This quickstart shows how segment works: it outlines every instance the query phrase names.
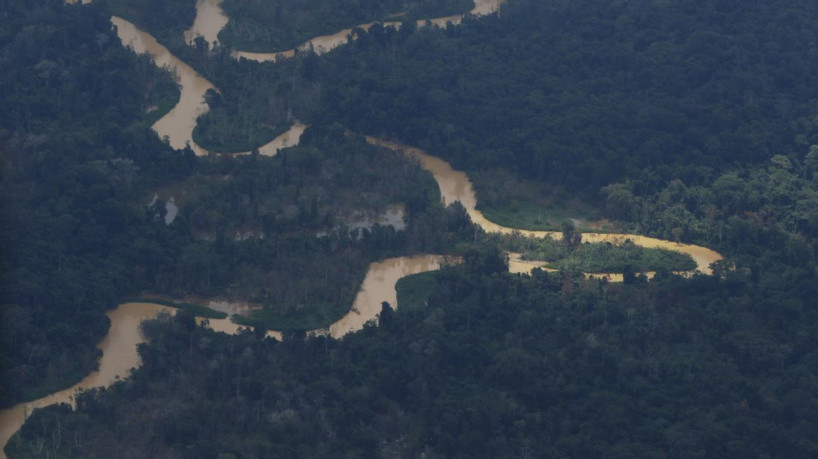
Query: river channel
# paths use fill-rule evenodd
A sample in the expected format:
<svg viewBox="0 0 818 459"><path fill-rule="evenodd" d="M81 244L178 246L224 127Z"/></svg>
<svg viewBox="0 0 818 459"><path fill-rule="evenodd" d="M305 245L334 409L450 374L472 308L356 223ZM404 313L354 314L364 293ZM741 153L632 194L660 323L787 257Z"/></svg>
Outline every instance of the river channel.
<svg viewBox="0 0 818 459"><path fill-rule="evenodd" d="M92 372L76 385L31 402L22 403L0 412L0 445L4 446L12 435L21 427L29 413L35 409L57 403L73 403L74 394L79 390L95 387L106 387L119 379L127 377L130 371L141 364L135 347L144 340L139 331L139 323L171 308L150 303L125 303L107 313L111 323L108 335L97 345L103 354L97 371ZM217 89L189 66L174 56L151 36L122 18L111 17L123 45L133 48L136 53L150 53L158 66L166 67L177 74L182 95L179 102L169 113L154 124L153 128L161 138L167 138L171 146L178 149L190 146L199 156L212 153L193 143L192 134L197 118L208 109L203 97L207 89ZM398 308L395 287L396 280L408 275L439 269L443 257L437 254L392 258L371 264L349 313L325 329L312 331L313 335L330 333L335 339L361 329L368 321L376 320L383 300ZM476 207L477 201L471 182L465 172L453 170L449 164L417 148L368 136L368 142L412 156L420 162L422 167L432 173L440 188L443 199L448 203L459 200L475 223L488 232L510 233L517 230L489 222ZM622 243L626 238L643 247L657 247L689 254L695 259L699 271L710 274L709 264L722 258L718 253L703 247L666 241L638 235L622 234L585 233L583 241ZM211 44L228 19L219 6L220 0L197 0L197 17L192 28L185 35L188 43L199 34ZM281 148L297 144L306 126L296 123L291 129L260 149L262 155L274 155ZM314 38L300 47L312 46L318 52L326 52L348 41L350 32L350 28L336 34ZM503 0L475 0L475 8L469 13L477 15L490 14L498 9ZM241 328L227 319L209 319L209 327L232 335ZM511 272L526 272L542 263L521 261L511 257ZM519 230L522 234L538 237L560 237L560 232ZM460 23L464 14L429 20L433 24ZM293 51L282 53L270 53L257 60L274 60ZM281 339L280 332L270 331L269 336ZM238 57L252 58L245 53L237 52ZM0 450L0 459L5 459L5 453ZM418 21L419 26L425 25L427 21Z"/></svg>
<svg viewBox="0 0 818 459"><path fill-rule="evenodd" d="M515 231L523 235L540 238L547 237L558 239L562 237L562 233L558 231L532 231L505 227L490 221L477 209L477 198L470 180L465 172L454 170L448 162L430 155L419 148L368 136L367 141L372 144L388 148L410 156L418 160L423 168L432 173L439 186L442 198L446 204L459 200L474 223L487 232L492 233L510 234ZM583 233L583 242L621 244L626 240L632 241L635 245L647 248L659 248L689 254L697 264L697 270L707 274L712 274L710 264L723 258L720 254L708 248L690 244L683 244L639 235L620 233Z"/></svg>
<svg viewBox="0 0 818 459"><path fill-rule="evenodd" d="M207 90L218 90L215 86L199 74L191 67L172 54L151 35L139 29L132 23L115 15L111 20L123 45L131 48L138 54L148 54L152 56L157 66L166 68L177 75L181 93L179 102L164 116L154 123L152 128L160 138L166 138L171 146L176 149L182 149L188 146L199 156L207 155L211 152L196 144L192 136L198 118L209 109L204 97ZM289 130L275 138L273 141L258 148L260 154L266 156L274 156L279 149L297 144L306 126L296 122ZM248 154L250 151L231 154ZM198 21L193 24L195 28Z"/></svg>
<svg viewBox="0 0 818 459"><path fill-rule="evenodd" d="M145 341L138 328L143 320L153 318L162 311L173 312L172 308L151 303L125 303L107 313L112 325L104 339L97 346L102 352L98 370L91 373L76 385L34 401L21 403L0 412L0 445L4 447L13 434L17 432L34 409L61 403L74 404L74 396L77 391L97 387L108 387L117 380L127 377L132 369L140 366L140 360L136 345ZM377 320L383 300L397 308L396 281L405 276L439 269L443 257L436 255L413 256L392 258L372 263L349 311L345 316L325 329L315 330L307 333L324 335L328 333L337 340L348 333L360 330L368 321ZM229 319L208 319L210 329L234 335L243 327L234 323ZM231 313L248 312L239 305L226 304L218 309ZM270 330L266 335L279 340L283 339L280 332ZM0 458L5 459L5 453L0 449Z"/></svg>
<svg viewBox="0 0 818 459"><path fill-rule="evenodd" d="M193 25L188 30L184 32L185 41L190 45L194 45L194 40L198 37L202 37L208 45L211 50L214 44L218 42L218 34L228 21L228 17L223 11L220 6L222 0L198 0L196 4L196 14Z"/></svg>
<svg viewBox="0 0 818 459"><path fill-rule="evenodd" d="M401 27L401 22L393 21L385 22L372 22L359 25L353 28L344 29L332 34L315 37L290 50L275 52L258 52L234 51L233 55L238 59L242 58L259 62L274 62L280 59L293 57L296 51L306 51L311 49L317 54L323 54L347 43L352 35L355 28L367 30L375 24L379 23L386 27L393 27L397 29ZM474 0L475 8L464 14L458 14L436 18L418 20L416 23L418 27L424 27L428 24L443 27L448 23L455 25L460 24L466 15L481 16L491 14L497 11L504 0Z"/></svg>

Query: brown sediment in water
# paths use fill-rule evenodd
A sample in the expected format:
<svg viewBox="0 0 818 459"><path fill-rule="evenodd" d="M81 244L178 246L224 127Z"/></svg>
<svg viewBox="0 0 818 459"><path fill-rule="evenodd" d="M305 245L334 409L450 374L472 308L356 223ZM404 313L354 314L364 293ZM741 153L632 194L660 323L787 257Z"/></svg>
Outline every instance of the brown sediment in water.
<svg viewBox="0 0 818 459"><path fill-rule="evenodd" d="M376 320L381 310L382 302L387 302L395 309L399 308L395 285L400 278L410 275L439 269L444 257L437 255L418 255L403 257L391 258L371 264L364 280L358 292L350 312L329 327L330 335L335 338L341 338L348 333L360 330L369 320Z"/></svg>
<svg viewBox="0 0 818 459"><path fill-rule="evenodd" d="M212 48L214 43L218 41L218 34L227 23L229 19L223 11L221 7L222 0L198 0L196 4L196 14L194 22L190 29L184 32L185 41L189 44L192 45L197 37L201 37L208 43L208 47Z"/></svg>
<svg viewBox="0 0 818 459"><path fill-rule="evenodd" d="M31 402L20 403L11 408L0 411L0 445L5 445L13 434L21 427L27 417L34 409L61 403L74 405L74 396L79 390L97 387L107 387L119 379L129 376L130 370L139 366L140 360L137 351L137 345L145 341L139 330L139 325L142 320L154 317L161 311L170 311L169 307L148 303L126 303L107 313L111 323L108 333L97 346L103 353L98 370L87 375L83 380L71 387ZM0 457L5 458L5 453L0 450Z"/></svg>
<svg viewBox="0 0 818 459"><path fill-rule="evenodd" d="M119 378L127 377L131 369L141 364L135 347L144 340L139 330L139 322L171 308L151 303L126 303L107 313L111 321L111 329L98 347L103 353L98 370L85 377L79 384L31 402L22 403L0 412L0 445L4 445L25 421L26 416L34 409L57 403L72 403L77 390L95 387L107 387ZM148 53L155 59L156 65L166 67L178 75L182 93L179 103L166 115L153 125L153 129L173 147L179 149L189 146L199 155L211 154L194 143L192 133L197 118L208 110L203 98L207 90L216 88L149 35L122 18L112 17L111 21L117 28L117 32L124 46L130 46L138 53ZM376 320L383 301L398 308L395 286L398 279L407 275L439 269L444 257L436 254L394 258L372 263L349 313L325 329L311 333L327 333L336 338L361 329L368 321ZM419 161L423 167L432 173L438 183L444 202L461 201L473 222L488 232L511 233L516 231L533 237L561 237L561 232L517 230L489 222L476 207L476 198L471 181L463 171L454 171L447 162L429 155L421 149L367 136L370 143L406 153ZM662 248L689 254L696 261L698 271L711 275L710 263L722 259L721 255L707 248L688 244L680 244L639 235L588 233L583 235L584 241L621 243L628 239L641 247ZM263 155L274 155L280 148L297 145L306 126L296 123L290 130L258 150ZM301 46L312 46L321 53L347 42L350 30L324 37L318 37ZM233 334L244 328L227 319L199 319L199 323L207 320L213 330ZM475 0L475 7L469 14L483 15L495 12L503 0ZM542 263L525 261L512 254L508 263L512 272L528 272L535 267L541 267ZM428 21L434 24L459 23L465 15L456 15ZM219 0L199 0L197 11L218 8ZM203 27L195 22L191 33L199 33L211 42L213 27L202 33ZM273 60L294 50L283 53L267 53ZM267 335L281 340L280 332L269 331ZM0 459L5 459L5 453L0 449ZM611 278L617 274L598 274ZM240 57L248 57L242 53L236 53ZM419 21L424 26L427 21Z"/></svg>
<svg viewBox="0 0 818 459"><path fill-rule="evenodd" d="M131 370L140 366L141 361L137 351L137 345L146 341L140 331L140 323L144 320L154 318L161 312L173 312L173 308L148 302L121 303L116 309L106 312L111 324L108 333L97 346L102 352L98 370L90 373L83 380L69 388L54 393L34 401L20 403L8 409L0 411L0 445L5 446L8 441L19 429L33 410L60 403L75 405L75 395L80 391L98 387L107 387L119 380L128 377ZM236 333L241 327L226 319L198 319L199 323L208 320L210 328L230 334ZM281 334L272 330L267 335L280 340ZM0 458L5 459L5 454L0 448Z"/></svg>
<svg viewBox="0 0 818 459"><path fill-rule="evenodd" d="M199 157L219 152L212 152L196 144L192 136L198 117L207 112L209 108L204 97L207 90L218 90L215 86L196 72L193 68L172 54L151 35L137 28L133 23L114 15L110 20L117 29L117 34L123 45L131 48L138 54L149 54L157 66L166 68L177 76L181 92L179 102L164 116L154 123L152 128L160 138L167 139L172 148L181 149L189 146ZM271 141L257 149L262 156L274 156L280 149L297 144L306 126L296 121L288 130ZM229 154L237 155L250 154L251 150Z"/></svg>
<svg viewBox="0 0 818 459"><path fill-rule="evenodd" d="M232 55L237 59L245 59L260 62L272 62L293 57L297 51L307 51L311 50L320 55L330 51L349 42L355 29L367 30L377 23L387 27L401 28L401 22L395 21L380 22L375 21L362 24L330 34L313 38L292 49L276 52L254 52L235 50ZM496 12L505 0L474 0L475 7L467 13L452 15L438 18L422 19L415 22L419 28L430 24L440 27L445 27L448 22L457 25L461 23L464 17L469 15L482 16Z"/></svg>
<svg viewBox="0 0 818 459"><path fill-rule="evenodd" d="M419 148L367 136L366 140L372 144L388 148L407 155L419 161L422 167L432 173L439 186L444 204L459 200L474 223L487 232L506 234L519 233L525 236L541 238L549 236L558 240L563 234L559 231L541 231L523 230L505 227L490 221L476 208L477 201L473 186L465 172L455 170L444 160L431 156ZM682 244L640 235L620 233L583 233L583 241L592 243L607 242L619 245L629 240L638 246L649 248L661 248L691 255L697 265L697 270L705 274L712 274L710 264L723 258L720 254L708 248L690 244Z"/></svg>

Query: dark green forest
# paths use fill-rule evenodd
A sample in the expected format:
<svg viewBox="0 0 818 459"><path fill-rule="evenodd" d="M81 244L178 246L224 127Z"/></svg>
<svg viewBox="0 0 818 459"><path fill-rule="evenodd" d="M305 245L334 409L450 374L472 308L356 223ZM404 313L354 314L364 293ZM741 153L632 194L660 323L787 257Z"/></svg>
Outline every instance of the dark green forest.
<svg viewBox="0 0 818 459"><path fill-rule="evenodd" d="M441 17L469 11L474 7L473 0L329 0L305 2L294 0L281 0L274 2L259 0L226 0L222 6L225 12L231 19L219 35L219 39L225 46L244 51L273 52L291 49L314 37L331 34L362 24L374 21L402 21Z"/></svg>
<svg viewBox="0 0 818 459"><path fill-rule="evenodd" d="M15 457L29 457L28 447L42 437L50 454L66 457L420 457L813 457L817 451L815 425L816 311L799 307L799 297L780 298L776 288L755 284L736 272L727 279L699 276L692 279L673 277L635 285L603 284L536 272L532 277L505 274L499 253L476 249L468 264L436 274L436 288L424 309L381 311L381 324L337 341L325 338L305 340L294 337L279 343L248 332L234 339L194 325L191 319L166 317L143 325L152 343L141 348L143 367L129 380L104 391L82 395L77 413L59 407L38 411L9 446ZM49 439L58 428L67 439L55 450Z"/></svg>
<svg viewBox="0 0 818 459"><path fill-rule="evenodd" d="M817 456L818 276L816 266L818 227L818 5L806 0L743 2L727 0L507 0L499 15L467 19L457 27L357 30L355 41L322 57L306 51L276 65L233 60L227 49L179 48L181 56L222 91L200 126L236 134L245 118L279 121L294 117L311 125L298 146L273 157L196 156L164 145L148 127L178 96L171 77L123 48L107 22L113 2L78 7L51 0L8 0L0 10L0 149L2 349L0 361L3 406L67 386L95 367L95 344L108 330L104 312L128 296L150 293L179 298L226 294L265 305L269 322L233 338L197 325L189 310L143 323L142 366L124 381L79 395L77 411L61 405L37 411L5 448L10 457L153 457L186 458L312 457L692 457L809 458ZM363 133L417 145L473 175L481 204L512 220L516 212L538 214L543 201L569 216L577 202L619 229L714 248L725 256L710 275L677 276L661 265L652 281L632 273L636 259L650 256L556 240L553 246L485 235L471 225L461 205L441 206L433 179L409 159L365 143ZM383 304L379 324L339 340L299 332L345 313L371 260L413 253L459 254L462 264L401 281L399 295L409 306ZM132 2L128 18L163 40L186 28L194 16L151 14L149 2ZM349 234L347 216L400 203L407 208L406 230L378 226ZM504 250L512 248L533 258L570 257L557 273L508 274ZM575 251L630 267L622 284L584 278ZM155 193L175 197L180 213L168 226L166 198L147 206ZM289 329L282 343L262 336L265 326ZM173 1L155 11L194 6Z"/></svg>
<svg viewBox="0 0 818 459"><path fill-rule="evenodd" d="M672 239L674 228L686 239L721 244L730 216L748 213L786 223L788 231L818 235L814 181L816 162L815 144L816 52L815 6L810 2L751 2L743 6L719 1L625 2L542 2L519 0L505 3L502 15L467 21L465 26L416 32L409 26L397 31L374 27L350 45L321 58L307 54L282 65L237 63L225 56L209 76L234 102L206 115L228 119L238 115L220 110L255 111L279 101L303 121L318 123L339 121L353 131L396 138L421 147L467 171L504 168L523 178L548 183L597 202L611 218L629 223L628 229ZM507 206L516 196L492 196L492 183L477 182L478 192L490 205ZM274 94L259 97L257 81L273 81Z"/></svg>
<svg viewBox="0 0 818 459"><path fill-rule="evenodd" d="M33 398L77 381L96 365L96 344L105 334L108 322L103 312L131 289L134 267L141 263L152 269L141 241L153 238L171 246L177 236L136 203L136 199L158 183L187 174L195 160L191 153L173 152L149 129L150 107L168 105L162 101L178 99L178 91L171 76L157 70L148 58L138 58L124 49L109 24L109 13L95 6L70 7L54 1L11 1L3 4L0 30L0 128L2 231L2 337L0 405Z"/></svg>
<svg viewBox="0 0 818 459"><path fill-rule="evenodd" d="M455 250L455 243L474 232L462 206L443 207L431 176L415 164L387 150L369 145L361 136L346 136L342 129L311 128L302 137L300 146L285 150L273 158L254 156L216 158L201 161L196 173L183 182L168 185L182 196L180 215L172 225L179 225L193 240L183 247L179 258L166 265L152 286L177 298L192 294L202 297L212 297L229 293L232 298L259 303L267 309L265 327L281 330L304 330L325 327L347 313L370 262L386 257L422 253L443 253ZM405 230L397 231L392 227L375 224L368 228L349 231L347 217L364 210L376 214L392 203L404 203L409 217ZM252 234L245 240L235 235Z"/></svg>
<svg viewBox="0 0 818 459"><path fill-rule="evenodd" d="M143 30L147 31L156 38L164 45L175 52L185 48L183 32L192 26L196 15L195 0L97 0L92 3L101 4L112 13L138 25Z"/></svg>
<svg viewBox="0 0 818 459"><path fill-rule="evenodd" d="M414 21L419 19L441 17L469 11L475 6L472 0L315 0L308 2L296 0L265 1L261 0L226 0L220 5L230 20L218 36L221 47L245 51L272 52L288 50L300 45L313 37L331 34L362 24L374 21ZM112 13L131 21L150 33L175 52L184 52L184 32L192 27L196 13L196 0L95 0L110 9ZM199 39L196 45L207 49L208 44Z"/></svg>
<svg viewBox="0 0 818 459"><path fill-rule="evenodd" d="M300 146L272 159L255 156L196 158L191 150L173 151L148 128L180 97L171 75L158 71L147 57L137 57L123 47L111 27L106 5L72 6L46 1L13 3L7 12L0 44L3 67L12 70L2 74L3 115L0 133L3 158L2 203L2 336L0 405L6 406L70 386L96 367L97 344L109 327L103 312L129 297L205 298L228 294L237 300L259 303L267 308L267 328L302 330L327 326L347 312L370 262L386 256L449 251L462 235L473 233L461 207L442 208L433 179L412 162L346 134L340 125L309 129ZM380 224L351 234L345 227L348 216L361 212L378 213L388 204L403 204L411 218L404 232ZM166 201L160 198L150 205L152 195L169 190L179 193L180 213L171 225L165 225ZM256 236L241 242L237 236L248 232Z"/></svg>

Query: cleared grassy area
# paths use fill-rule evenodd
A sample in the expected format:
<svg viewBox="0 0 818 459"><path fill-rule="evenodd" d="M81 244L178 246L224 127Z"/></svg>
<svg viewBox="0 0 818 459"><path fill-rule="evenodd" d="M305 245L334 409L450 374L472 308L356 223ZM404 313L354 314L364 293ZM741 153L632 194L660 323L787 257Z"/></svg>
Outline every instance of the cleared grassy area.
<svg viewBox="0 0 818 459"><path fill-rule="evenodd" d="M437 286L436 273L431 271L403 277L396 282L397 299L397 311L411 311L425 308L427 301Z"/></svg>
<svg viewBox="0 0 818 459"><path fill-rule="evenodd" d="M506 203L494 203L487 205L480 204L479 208L488 220L507 227L531 230L560 230L562 223L566 220L573 220L578 229L584 232L609 232L616 231L613 224L601 218L599 214L590 209L577 206L571 207L561 207L552 205L540 204L525 198L509 199Z"/></svg>
<svg viewBox="0 0 818 459"><path fill-rule="evenodd" d="M290 331L301 331L314 330L324 328L341 318L348 311L336 311L331 304L324 307L317 307L313 305L304 313L299 313L284 315L271 308L263 308L252 311L251 316L233 315L232 320L239 325L252 326L262 325L267 329L287 332Z"/></svg>
<svg viewBox="0 0 818 459"><path fill-rule="evenodd" d="M549 263L546 267L574 272L595 273L620 273L626 271L642 272L653 271L688 271L696 268L696 263L690 255L670 250L639 247L627 240L622 246L609 243L583 243L572 247L559 239L542 239L519 236L509 236L493 235L498 245L506 250L521 254L524 260L544 261Z"/></svg>
<svg viewBox="0 0 818 459"><path fill-rule="evenodd" d="M143 119L146 125L151 126L173 109L180 100L181 93L177 87L174 87L173 90L168 90L151 99L152 109L148 111L144 114Z"/></svg>
<svg viewBox="0 0 818 459"><path fill-rule="evenodd" d="M224 140L214 140L215 135L208 135L203 132L202 124L198 124L194 129L192 135L194 142L203 148L210 151L218 153L235 153L251 151L261 147L272 141L277 137L290 129L289 125L282 126L272 129L266 127L260 126L248 132L231 134L224 136ZM208 127L207 129L212 130L216 128Z"/></svg>
<svg viewBox="0 0 818 459"><path fill-rule="evenodd" d="M171 307L189 312L196 316L201 317L219 319L227 318L227 313L217 311L202 305L184 302L176 302L164 299L152 298L123 298L120 303L151 303Z"/></svg>
<svg viewBox="0 0 818 459"><path fill-rule="evenodd" d="M597 206L582 199L564 189L533 180L526 180L507 170L498 168L481 171L469 171L477 195L478 209L491 221L507 227L531 230L560 230L564 220L572 220L577 228L584 232L616 232L615 225L602 218L602 211Z"/></svg>

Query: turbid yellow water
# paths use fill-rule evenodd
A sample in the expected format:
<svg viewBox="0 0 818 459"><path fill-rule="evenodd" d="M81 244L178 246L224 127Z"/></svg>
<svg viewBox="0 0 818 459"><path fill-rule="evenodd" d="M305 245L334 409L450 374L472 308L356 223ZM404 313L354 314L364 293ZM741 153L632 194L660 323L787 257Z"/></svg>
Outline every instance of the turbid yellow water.
<svg viewBox="0 0 818 459"><path fill-rule="evenodd" d="M72 403L77 390L95 387L107 387L119 378L127 377L131 369L141 364L135 347L144 340L139 331L139 323L170 308L150 303L126 303L107 313L112 327L97 347L103 352L98 371L93 372L76 385L32 402L22 403L0 412L0 443L3 447L24 422L26 417L33 409L57 403ZM206 90L216 88L186 64L174 56L151 36L124 19L113 16L112 21L124 46L130 46L138 53L149 53L158 65L166 67L178 75L182 94L180 102L152 127L159 136L167 139L173 148L184 148L187 144L199 155L210 154L192 141L192 131L198 117L208 109L202 98ZM371 264L350 312L325 330L315 330L311 333L330 333L335 339L361 329L367 321L376 320L383 300L398 308L395 286L398 279L407 275L439 269L443 257L435 255L392 258ZM443 200L448 203L458 200L463 204L472 220L487 232L510 233L517 230L489 222L476 207L477 202L471 181L464 172L454 170L448 163L417 148L368 136L368 142L407 154L417 159L425 169L432 173L439 186ZM688 244L680 244L639 235L587 233L583 235L583 241L620 243L627 239L640 246L663 248L689 254L696 262L698 271L711 274L710 263L722 259L721 255L707 248ZM188 33L202 35L211 43L222 26L217 27L222 15L218 0L199 0L196 13L212 18L198 18ZM262 155L273 155L281 148L298 144L305 125L295 124L290 130L259 149ZM313 46L322 53L347 42L348 30L325 37L318 37L302 46ZM477 0L471 14L481 15L495 12L503 0ZM509 264L511 272L527 272L543 263L520 260L516 254L511 254ZM226 319L209 319L209 326L215 330L232 334L243 328ZM538 237L561 237L560 232L520 230L521 234ZM463 14L430 20L433 24L460 23ZM281 340L280 332L270 331L267 335ZM225 311L229 313L246 312L245 308ZM270 60L275 60L282 53L272 53ZM242 308L228 303L223 308ZM0 449L0 459L5 459L5 453Z"/></svg>
<svg viewBox="0 0 818 459"><path fill-rule="evenodd" d="M145 341L138 328L142 321L154 317L162 311L174 311L170 308L152 303L126 303L107 313L112 323L108 333L98 346L103 354L97 371L91 373L76 385L31 402L21 403L9 409L0 411L0 444L4 447L13 434L22 426L26 418L34 409L61 403L74 404L74 396L79 390L97 387L107 387L119 379L127 377L130 371L141 364L136 346ZM408 275L439 269L443 257L435 255L413 256L392 258L371 264L351 309L346 315L328 327L329 334L335 338L340 338L347 334L361 329L366 323L377 319L383 301L387 301L394 308L398 308L395 286L397 280ZM207 320L211 329L234 335L243 327L225 319L198 319L199 323ZM230 314L250 312L252 308L245 304L225 301L213 301L210 306ZM267 331L268 336L281 340L283 335L277 331ZM315 334L327 333L326 329L309 332ZM5 453L0 450L0 458L5 459Z"/></svg>
<svg viewBox="0 0 818 459"><path fill-rule="evenodd" d="M327 35L315 37L292 49L278 52L260 52L234 51L233 56L238 59L242 58L259 62L274 62L280 59L290 58L294 56L296 51L306 51L311 49L318 54L323 54L347 43L356 28L367 30L377 22L371 22L362 24ZM475 7L467 13L453 15L437 18L418 20L417 27L425 27L427 23L442 27L449 23L456 25L461 23L464 17L468 15L481 16L496 12L505 0L474 0ZM380 23L386 27L400 28L401 22L392 21Z"/></svg>
<svg viewBox="0 0 818 459"><path fill-rule="evenodd" d="M139 29L133 24L122 18L114 16L111 20L123 45L129 47L139 54L148 54L153 58L157 66L164 67L177 75L181 93L179 102L164 116L151 127L162 139L166 138L173 148L180 149L188 146L199 156L207 155L211 153L194 142L192 135L198 117L207 112L209 108L204 99L205 92L218 89L191 67L172 54L151 35ZM267 144L258 148L260 154L267 156L275 155L279 149L297 144L305 128L303 124L295 123L290 129ZM249 154L250 150L231 154Z"/></svg>
<svg viewBox="0 0 818 459"><path fill-rule="evenodd" d="M505 227L490 221L476 208L477 200L472 184L465 172L454 170L449 163L433 156L418 148L367 136L367 142L406 154L418 160L423 168L431 172L439 186L442 198L446 204L460 200L473 222L487 232L506 234L517 232L523 235L541 238L548 236L558 239L563 235L558 231L541 231L523 230ZM648 248L660 248L688 254L693 258L697 265L697 270L707 274L712 274L710 264L723 258L720 254L708 248L690 244L683 244L639 235L620 233L583 233L583 241L592 243L605 242L620 244L629 239L636 245Z"/></svg>
<svg viewBox="0 0 818 459"><path fill-rule="evenodd" d="M137 345L145 341L139 327L142 321L156 316L163 311L173 313L173 309L168 307L151 303L125 303L106 313L111 322L109 331L103 340L97 346L102 352L98 370L91 373L78 383L71 387L31 402L20 403L9 409L0 411L0 445L5 446L9 439L22 425L27 417L34 409L61 403L74 405L74 397L78 391L98 387L108 387L119 379L128 377L131 370L138 367L141 363L137 350ZM240 327L226 319L210 319L210 328L232 334L236 333ZM269 332L269 336L281 339L280 332ZM0 450L0 458L6 459L5 453Z"/></svg>
<svg viewBox="0 0 818 459"><path fill-rule="evenodd" d="M417 256L391 258L378 262L372 263L360 288L350 312L329 327L329 331L332 337L340 338L347 334L361 329L368 321L376 319L381 310L382 302L386 301L394 308L398 309L397 297L395 285L400 278L410 275L439 269L443 257L435 255L421 255Z"/></svg>
<svg viewBox="0 0 818 459"><path fill-rule="evenodd" d="M96 387L107 387L118 379L127 377L131 369L140 366L136 346L145 340L139 331L139 325L142 320L156 316L161 311L165 311L170 308L154 304L136 303L128 303L106 313L111 321L111 326L106 337L96 346L104 353L99 362L99 369L89 374L79 383L67 389L52 394L32 402L21 403L9 409L0 411L0 445L5 446L10 437L21 427L27 417L34 409L60 403L74 404L74 396L78 390ZM0 457L5 458L5 453L0 450Z"/></svg>
<svg viewBox="0 0 818 459"><path fill-rule="evenodd" d="M198 0L196 4L196 16L193 24L190 29L184 32L185 41L191 45L197 37L201 37L208 43L208 47L212 49L214 42L218 42L218 34L228 21L228 17L223 11L220 5L223 0Z"/></svg>

